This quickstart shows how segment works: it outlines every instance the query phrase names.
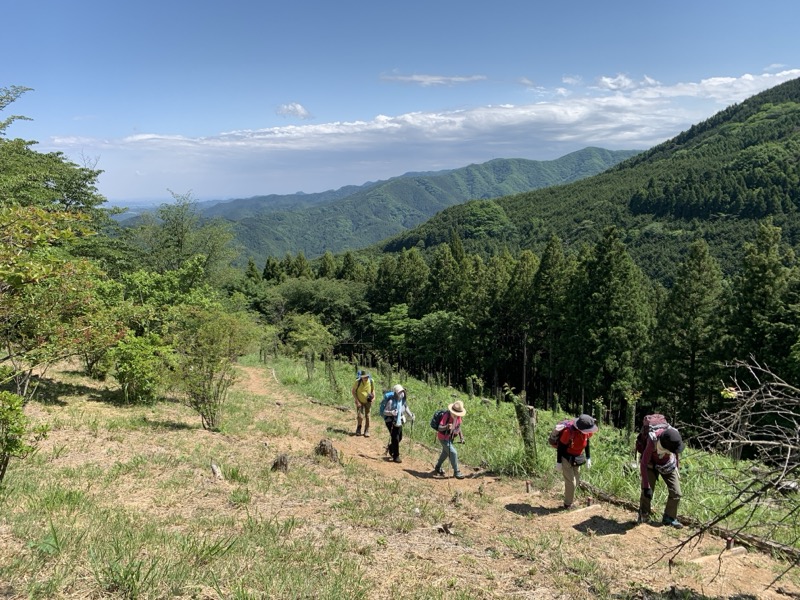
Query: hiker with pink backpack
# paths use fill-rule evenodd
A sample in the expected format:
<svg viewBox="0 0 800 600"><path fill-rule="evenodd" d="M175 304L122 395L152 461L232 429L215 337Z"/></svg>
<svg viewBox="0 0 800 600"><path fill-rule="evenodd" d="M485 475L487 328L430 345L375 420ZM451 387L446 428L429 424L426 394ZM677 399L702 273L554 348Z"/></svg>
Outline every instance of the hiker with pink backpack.
<svg viewBox="0 0 800 600"><path fill-rule="evenodd" d="M463 479L464 475L460 472L457 451L452 443L457 435L461 443L465 441L461 430L462 418L467 414L463 404L460 400L448 405L447 410L437 411L434 416L437 434L437 439L442 446L442 450L434 468L434 475L444 476L443 464L448 458L456 479ZM432 420L431 426L435 425Z"/></svg>
<svg viewBox="0 0 800 600"><path fill-rule="evenodd" d="M668 491L668 496L661 524L679 529L684 526L677 520L678 505L682 496L679 473L679 455L685 449L680 432L669 424L662 414L652 414L644 416L642 428L637 438L635 449L641 455L639 461L641 484L641 493L639 506L638 523L650 521L653 492L658 477L663 479Z"/></svg>
<svg viewBox="0 0 800 600"><path fill-rule="evenodd" d="M557 424L551 433L548 439L549 444L557 450L555 470L562 473L565 484L564 502L563 506L566 510L572 506L576 490L580 484L580 467L585 464L587 468L591 468L590 448L589 439L598 429L595 419L586 414L582 414L578 418L565 420Z"/></svg>

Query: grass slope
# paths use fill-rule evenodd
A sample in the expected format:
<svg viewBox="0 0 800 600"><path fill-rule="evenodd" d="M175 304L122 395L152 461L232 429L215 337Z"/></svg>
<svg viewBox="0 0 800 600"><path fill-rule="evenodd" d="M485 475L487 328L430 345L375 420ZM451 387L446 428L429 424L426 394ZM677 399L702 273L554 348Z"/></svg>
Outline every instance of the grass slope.
<svg viewBox="0 0 800 600"><path fill-rule="evenodd" d="M541 452L542 470L528 493L523 481L491 471L478 459L513 466L519 445L507 406L467 399L466 444L460 448L469 477L464 480L433 478L429 471L437 452L426 420L431 408L451 402L455 391L408 381L413 409L419 418L402 443L403 465L387 462L382 451L387 433L376 421L371 439L351 436L355 416L346 400L351 368L340 365L333 380L319 371L308 381L303 365L280 360L263 366L251 358L242 365L242 378L226 407L224 431L213 433L199 429L199 418L178 403L164 402L151 406L119 406L116 391L64 369L45 381L42 399L27 406L31 417L51 423L52 432L34 457L13 464L0 493L0 595L9 598L493 598L681 598L782 597L766 586L783 566L760 554L717 559L724 542L708 538L668 563L677 532L633 523L630 513L597 502L574 511L560 511L561 485L550 468L552 451ZM339 463L314 454L314 447L325 437L340 451ZM285 473L270 468L278 455L286 455L289 467ZM601 467L607 450L599 442L594 458ZM224 479L215 478L210 463L220 466ZM781 583L791 593L798 589L793 580Z"/></svg>

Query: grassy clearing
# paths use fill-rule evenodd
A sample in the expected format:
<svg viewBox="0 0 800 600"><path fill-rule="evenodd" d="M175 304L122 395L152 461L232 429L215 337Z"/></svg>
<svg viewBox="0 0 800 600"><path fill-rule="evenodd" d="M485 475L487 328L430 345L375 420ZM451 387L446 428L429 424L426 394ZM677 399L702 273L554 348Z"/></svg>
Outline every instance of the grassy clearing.
<svg viewBox="0 0 800 600"><path fill-rule="evenodd" d="M33 457L13 464L0 491L0 593L13 598L372 598L376 597L485 599L548 586L579 597L610 598L614 575L604 572L596 552L589 543L578 551L567 548L562 531L510 531L500 522L490 546L468 527L459 527L450 538L436 533L437 526L457 514L467 517L502 508L490 492L453 490L451 497L433 494L426 480L390 479L345 456L342 465L314 456L310 444L298 435L300 424L290 410L280 411L273 400L237 389L226 406L221 433L202 431L197 415L171 400L149 406L119 406L104 392L73 396L62 402L32 403L33 417L51 423L52 433ZM427 460L439 449L427 421L434 410L460 398L467 404L466 443L458 449L464 464L508 475L520 474L522 450L511 405L470 399L450 388L436 388L410 379L405 381L418 422L405 433L418 443L406 445L411 456ZM634 498L638 491L638 478L620 475L630 456L623 433L603 429L593 441L594 468L585 475L594 484ZM281 382L288 381L302 395L333 406L349 405L349 393L334 394L322 368L309 383L304 365L278 359L269 364ZM552 469L553 453L543 440L558 416L540 412L540 453L533 473L524 474L543 490L559 484ZM277 453L289 454L292 468L285 474L269 469ZM687 455L687 473L705 473L704 456ZM89 389L94 383L69 372L64 377L71 389ZM318 418L314 425L334 439L349 435ZM400 577L385 578L386 565L396 562L409 572ZM521 565L510 582L498 565L512 560ZM352 382L352 368L342 364L335 373L340 382ZM694 479L688 479L686 508L693 507ZM210 471L212 461L221 468L225 480L217 480ZM382 423L376 423L375 435L383 435Z"/></svg>
<svg viewBox="0 0 800 600"><path fill-rule="evenodd" d="M428 423L434 411L460 398L468 409L463 428L467 443L457 447L460 461L471 467L481 467L493 472L510 476L531 478L533 484L541 489L549 489L561 479L554 474L555 453L547 444L546 437L556 422L571 415L538 410L537 455L533 468L526 471L523 464L523 447L512 405L487 399L470 398L464 393L453 388L430 385L404 376L400 381L408 390L410 407L418 418L413 428L406 426L406 434L435 453L439 449ZM741 484L743 472L750 479L749 469L756 466L745 462L735 463L724 457L687 448L681 459L681 477L684 496L679 513L705 521L722 512L735 495L735 486ZM638 504L640 489L638 465L633 451L634 437L626 432L605 426L592 439L592 470L582 469L583 479L619 498ZM749 533L800 548L800 518L792 508L796 505L777 494L764 499L751 513L735 515L720 524L733 530L746 524ZM349 386L355 378L352 365L338 364L334 372L340 388L338 395L324 368L317 368L310 380L305 366L295 361L279 358L270 363L281 383L331 405L349 404ZM666 503L666 487L662 484L656 486L653 507L658 510ZM379 382L375 382L387 389L396 381ZM770 526L778 521L779 527Z"/></svg>
<svg viewBox="0 0 800 600"><path fill-rule="evenodd" d="M221 433L204 432L195 414L172 401L148 406L121 406L75 396L64 403L32 404L37 417L54 425L50 436L33 457L13 465L0 492L0 579L8 596L35 598L107 596L125 598L374 598L375 580L366 576L377 554L386 549L393 536L432 526L444 517L444 509L419 486L387 481L350 460L338 467L316 457L304 447L292 448L297 427L290 414L258 419L265 399L238 391L229 400ZM292 467L287 474L271 472L270 461L279 450L291 454ZM267 435L278 443L284 435L290 446L270 449L261 442ZM225 480L216 480L209 469L212 461L220 466ZM93 384L72 373L65 377L86 387ZM385 503L387 497L403 498L402 507ZM424 597L440 597L433 585ZM482 597L465 594L455 586L456 597ZM351 536L350 530L368 533Z"/></svg>

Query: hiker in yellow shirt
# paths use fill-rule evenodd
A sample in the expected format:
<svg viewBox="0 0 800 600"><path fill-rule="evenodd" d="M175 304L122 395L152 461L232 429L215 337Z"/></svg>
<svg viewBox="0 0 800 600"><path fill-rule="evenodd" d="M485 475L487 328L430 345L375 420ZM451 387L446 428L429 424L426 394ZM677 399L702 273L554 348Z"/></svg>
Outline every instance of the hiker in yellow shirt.
<svg viewBox="0 0 800 600"><path fill-rule="evenodd" d="M364 437L369 437L370 418L370 414L372 403L375 397L374 383L368 371L363 370L358 372L358 377L351 391L354 401L357 414L357 427L354 435L361 435L363 422L364 427L363 432Z"/></svg>

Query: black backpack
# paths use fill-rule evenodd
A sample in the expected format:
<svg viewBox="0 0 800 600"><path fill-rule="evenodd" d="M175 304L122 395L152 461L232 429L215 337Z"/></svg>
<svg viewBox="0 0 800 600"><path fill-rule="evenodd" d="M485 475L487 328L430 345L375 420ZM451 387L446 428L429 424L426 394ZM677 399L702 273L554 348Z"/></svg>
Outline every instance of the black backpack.
<svg viewBox="0 0 800 600"><path fill-rule="evenodd" d="M445 414L449 412L447 408L441 408L436 410L433 415L431 419L430 424L431 428L437 431L442 419Z"/></svg>

